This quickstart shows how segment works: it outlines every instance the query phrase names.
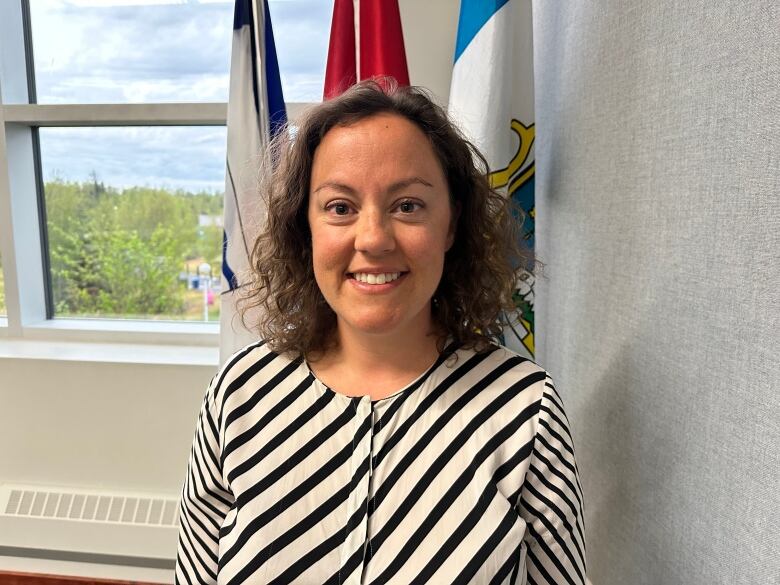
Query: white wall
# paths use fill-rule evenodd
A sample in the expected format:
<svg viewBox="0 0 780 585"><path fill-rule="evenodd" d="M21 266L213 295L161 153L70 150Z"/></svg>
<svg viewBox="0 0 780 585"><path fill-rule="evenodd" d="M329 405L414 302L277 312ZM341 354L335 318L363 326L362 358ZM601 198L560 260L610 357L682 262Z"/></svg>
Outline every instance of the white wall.
<svg viewBox="0 0 780 585"><path fill-rule="evenodd" d="M430 89L441 105L447 105L454 53L460 2L456 0L399 0L411 84L424 86Z"/></svg>
<svg viewBox="0 0 780 585"><path fill-rule="evenodd" d="M182 481L197 413L204 390L214 371L213 366L185 366L146 364L107 363L42 359L7 359L0 359L1 388L0 393L0 468L2 481L70 486L93 487L121 491L139 491L175 495Z"/></svg>

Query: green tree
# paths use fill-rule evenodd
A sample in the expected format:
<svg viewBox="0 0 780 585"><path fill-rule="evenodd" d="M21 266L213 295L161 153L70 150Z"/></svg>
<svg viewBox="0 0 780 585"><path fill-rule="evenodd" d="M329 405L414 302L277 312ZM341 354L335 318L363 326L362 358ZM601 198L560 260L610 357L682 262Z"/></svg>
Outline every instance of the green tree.
<svg viewBox="0 0 780 585"><path fill-rule="evenodd" d="M220 216L223 201L220 195L138 187L123 190L107 187L93 174L90 182L79 183L54 180L45 185L52 284L56 313L103 316L180 316L185 310L186 286L177 278L186 260L204 260L211 263L217 273L220 269L222 229L215 225L198 226L199 215Z"/></svg>

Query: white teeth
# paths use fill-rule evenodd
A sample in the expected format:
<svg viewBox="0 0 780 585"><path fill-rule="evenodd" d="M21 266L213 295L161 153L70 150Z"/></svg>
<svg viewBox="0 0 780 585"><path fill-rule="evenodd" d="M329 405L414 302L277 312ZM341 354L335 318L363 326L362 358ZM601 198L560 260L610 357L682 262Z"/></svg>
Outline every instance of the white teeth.
<svg viewBox="0 0 780 585"><path fill-rule="evenodd" d="M361 282L369 284L383 284L391 282L399 278L401 274L400 272L396 272L392 273L371 274L367 273L354 273L354 278Z"/></svg>

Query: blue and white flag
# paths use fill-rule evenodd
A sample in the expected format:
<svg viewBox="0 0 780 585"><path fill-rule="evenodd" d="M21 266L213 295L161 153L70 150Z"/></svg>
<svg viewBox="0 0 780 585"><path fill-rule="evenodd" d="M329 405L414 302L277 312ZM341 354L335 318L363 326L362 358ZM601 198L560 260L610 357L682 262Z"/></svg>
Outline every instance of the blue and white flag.
<svg viewBox="0 0 780 585"><path fill-rule="evenodd" d="M256 339L256 334L245 329L236 311L237 289L247 282L250 265L250 254L266 218L266 211L258 195L257 183L258 161L272 137L281 130L286 122L286 114L270 16L267 0L236 0L235 4L227 126L227 163L224 208L224 225L220 327L220 361L222 362L235 351Z"/></svg>
<svg viewBox="0 0 780 585"><path fill-rule="evenodd" d="M449 102L449 113L462 130L485 156L489 164L491 184L519 203L525 214L521 231L522 245L534 248L534 103L531 0L461 0L460 14ZM515 293L516 315L509 315L503 342L518 353L532 358L534 354L534 280L521 266Z"/></svg>

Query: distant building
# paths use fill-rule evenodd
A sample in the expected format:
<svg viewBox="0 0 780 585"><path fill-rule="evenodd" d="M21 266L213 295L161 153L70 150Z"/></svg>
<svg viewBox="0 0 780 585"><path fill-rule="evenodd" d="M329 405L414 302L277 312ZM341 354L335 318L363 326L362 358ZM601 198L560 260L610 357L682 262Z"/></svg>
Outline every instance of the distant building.
<svg viewBox="0 0 780 585"><path fill-rule="evenodd" d="M210 227L214 226L219 227L223 227L223 219L221 215L215 215L199 214L198 219L198 227Z"/></svg>

